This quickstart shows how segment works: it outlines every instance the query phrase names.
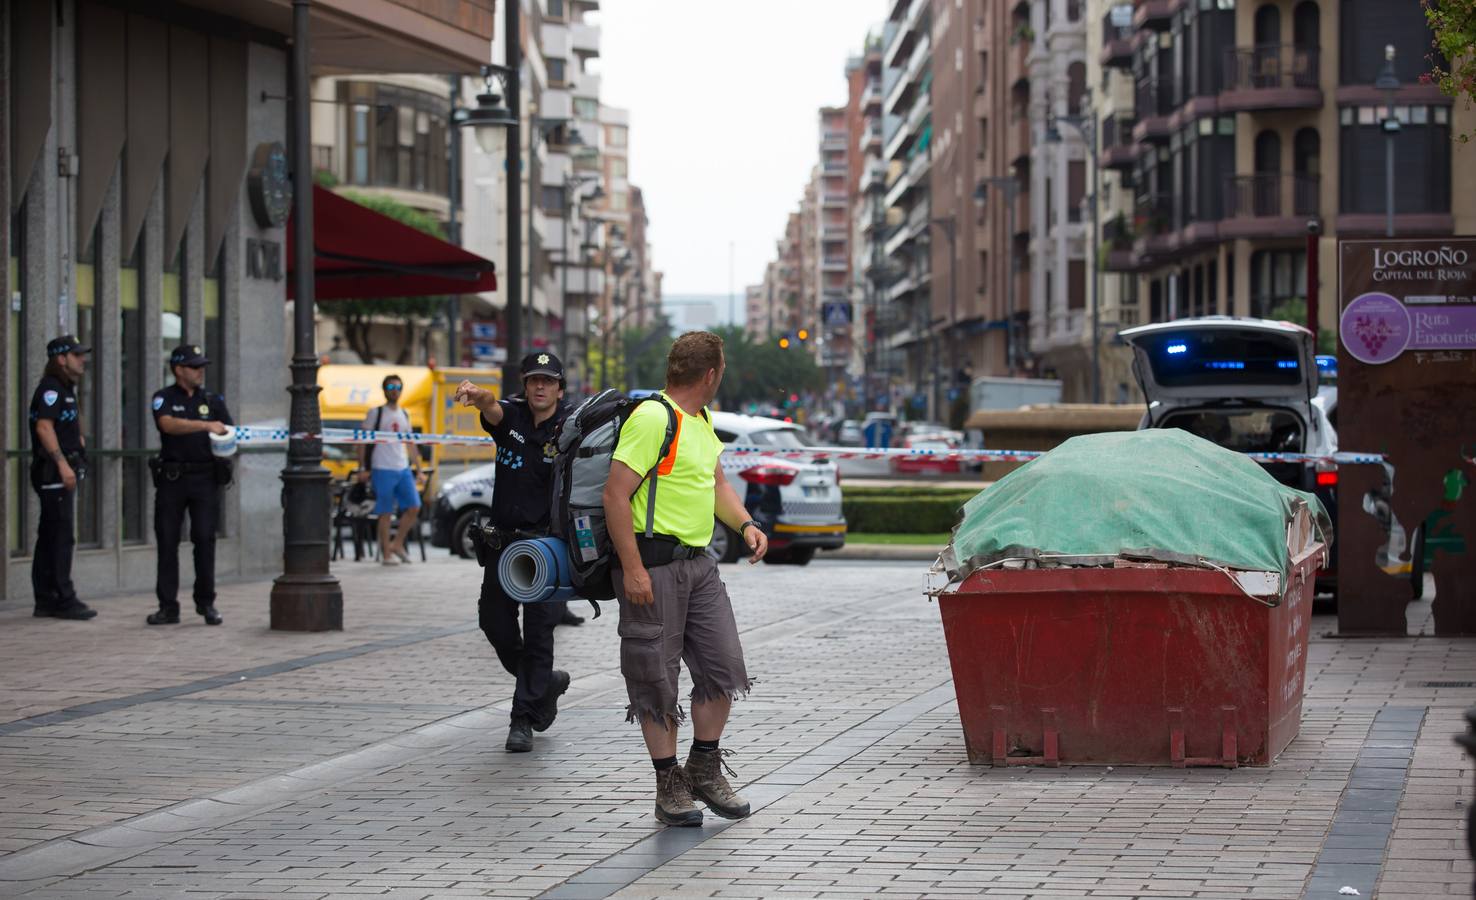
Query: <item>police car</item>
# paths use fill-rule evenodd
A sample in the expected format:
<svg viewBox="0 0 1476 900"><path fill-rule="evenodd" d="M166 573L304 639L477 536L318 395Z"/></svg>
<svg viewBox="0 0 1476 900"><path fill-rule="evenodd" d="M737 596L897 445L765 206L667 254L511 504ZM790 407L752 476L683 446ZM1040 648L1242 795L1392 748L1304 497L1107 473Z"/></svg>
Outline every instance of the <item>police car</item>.
<svg viewBox="0 0 1476 900"><path fill-rule="evenodd" d="M471 468L443 481L431 504L431 542L436 547L448 547L459 556L469 559L475 558L475 550L467 533L478 518L486 519L490 516L495 474L495 462Z"/></svg>
<svg viewBox="0 0 1476 900"><path fill-rule="evenodd" d="M833 459L787 459L782 452L806 450L801 427L778 419L716 411L711 414L714 432L726 445L775 450L776 455L721 455L720 465L739 497L767 534L770 548L764 560L769 563L803 565L809 563L818 549L835 549L844 546L846 532L839 471ZM707 553L720 562L733 562L743 556L747 548L739 536L719 522Z"/></svg>

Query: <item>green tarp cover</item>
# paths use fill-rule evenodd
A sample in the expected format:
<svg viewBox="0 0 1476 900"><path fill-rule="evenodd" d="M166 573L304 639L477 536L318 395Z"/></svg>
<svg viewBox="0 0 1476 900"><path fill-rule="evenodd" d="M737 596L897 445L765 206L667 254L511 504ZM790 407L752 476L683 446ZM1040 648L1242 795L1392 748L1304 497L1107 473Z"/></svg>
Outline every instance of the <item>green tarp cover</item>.
<svg viewBox="0 0 1476 900"><path fill-rule="evenodd" d="M1280 573L1284 585L1289 572L1286 526L1301 502L1311 510L1321 541L1331 540L1331 522L1316 496L1281 485L1254 460L1177 429L1152 429L1134 432L1093 434L1072 438L976 495L963 508L963 518L942 558L944 566L953 580L998 560L1060 554L1075 556L1123 556L1192 564L1201 559L1229 568Z"/></svg>

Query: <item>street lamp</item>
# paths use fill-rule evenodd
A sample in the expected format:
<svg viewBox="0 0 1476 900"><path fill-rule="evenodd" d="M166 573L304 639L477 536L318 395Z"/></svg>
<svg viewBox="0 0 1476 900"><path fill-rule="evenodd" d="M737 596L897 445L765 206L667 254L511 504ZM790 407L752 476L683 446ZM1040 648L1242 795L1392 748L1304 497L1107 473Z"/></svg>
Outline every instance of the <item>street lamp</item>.
<svg viewBox="0 0 1476 900"><path fill-rule="evenodd" d="M1018 179L1011 168L1012 175L986 177L976 187L974 195L976 202L982 203L986 201L989 188L996 188L1002 193L1006 209L1006 229L1007 251L1005 324L1006 328L1006 361L1008 373L1013 376L1016 370L1015 305L1016 264L1015 259L1015 209L1020 188Z"/></svg>
<svg viewBox="0 0 1476 900"><path fill-rule="evenodd" d="M485 89L477 95L475 106L458 108L451 113L452 127L472 128L478 145L486 153L494 156L505 149L507 268L503 281L506 291L506 357L503 368L503 386L519 384L518 363L521 352L522 326L522 221L521 172L522 168L519 117L519 68L521 58L519 12L520 3L507 3L505 19L506 40L505 47L506 65L485 65L480 67ZM503 94L499 95L494 81L500 81Z"/></svg>
<svg viewBox="0 0 1476 900"><path fill-rule="evenodd" d="M1081 115L1063 115L1053 117L1047 126L1045 137L1046 143L1060 143L1062 139L1058 127L1061 122L1072 127L1081 134L1089 156L1092 182L1089 200L1092 226L1088 253L1091 270L1091 397L1093 403L1102 403L1099 328L1099 291L1100 269L1098 257L1099 209L1099 156L1097 140L1097 124L1090 107L1084 107Z"/></svg>
<svg viewBox="0 0 1476 900"><path fill-rule="evenodd" d="M1385 63L1375 83L1375 88L1385 92L1387 98L1386 115L1382 122L1382 128L1386 136L1386 237L1394 237L1395 193L1395 139L1401 130L1401 125L1395 114L1395 102L1401 85L1394 69L1396 51L1394 45L1390 44L1385 47Z"/></svg>

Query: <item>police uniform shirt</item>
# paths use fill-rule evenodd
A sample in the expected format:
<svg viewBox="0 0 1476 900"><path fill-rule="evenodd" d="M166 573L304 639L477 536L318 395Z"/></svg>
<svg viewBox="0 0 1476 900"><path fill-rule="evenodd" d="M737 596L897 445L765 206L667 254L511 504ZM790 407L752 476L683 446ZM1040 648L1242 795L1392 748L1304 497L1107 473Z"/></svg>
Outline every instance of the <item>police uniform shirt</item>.
<svg viewBox="0 0 1476 900"><path fill-rule="evenodd" d="M190 395L176 383L157 391L153 396L152 407L156 427L163 416L192 421L218 421L228 425L235 425L222 396L201 389ZM210 462L214 459L210 445L209 431L176 435L167 434L161 429L161 459L171 462Z"/></svg>
<svg viewBox="0 0 1476 900"><path fill-rule="evenodd" d="M497 453L491 519L493 524L505 528L535 530L548 528L551 518L551 492L555 434L558 426L569 413L569 408L561 403L552 416L535 427L532 410L523 398L498 401L504 413L497 426L490 425L485 417L481 417L482 428L497 441Z"/></svg>
<svg viewBox="0 0 1476 900"><path fill-rule="evenodd" d="M60 378L47 374L42 377L34 393L30 406L29 417L33 458L47 459L47 452L39 440L36 429L37 421L44 419L52 421L55 434L59 448L65 455L81 450L83 445L78 417L78 407L74 386Z"/></svg>

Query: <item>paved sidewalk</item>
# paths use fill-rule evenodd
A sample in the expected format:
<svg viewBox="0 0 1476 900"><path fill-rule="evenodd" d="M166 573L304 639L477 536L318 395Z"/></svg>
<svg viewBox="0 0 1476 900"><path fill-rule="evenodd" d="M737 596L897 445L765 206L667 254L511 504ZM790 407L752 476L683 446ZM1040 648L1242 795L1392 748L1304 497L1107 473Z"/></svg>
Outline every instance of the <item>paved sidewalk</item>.
<svg viewBox="0 0 1476 900"><path fill-rule="evenodd" d="M558 661L576 678L557 723L526 756L502 752L510 684L474 623L480 568L446 557L404 568L343 564L347 631L313 636L267 631L267 583L231 585L221 593L225 627L145 628L146 595L103 600L92 623L38 620L11 603L0 616L0 897L482 896L619 897L714 896L1267 897L1336 897L1344 884L1384 898L1468 896L1473 875L1461 826L1473 784L1472 764L1451 741L1476 690L1436 685L1476 681L1476 641L1422 637L1399 641L1324 639L1332 619L1315 619L1302 733L1274 767L1258 769L984 769L966 762L937 607L923 598L926 563L817 560L812 566L725 566L756 690L737 706L725 744L757 813L741 823L710 819L704 829L662 829L650 818L653 778L635 727L625 724L614 613L558 633ZM1409 608L1414 630L1428 629L1429 602Z"/></svg>

